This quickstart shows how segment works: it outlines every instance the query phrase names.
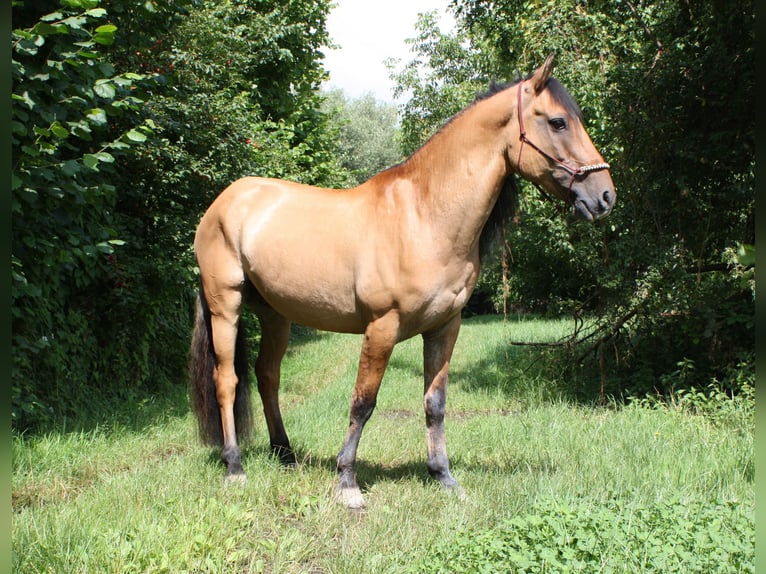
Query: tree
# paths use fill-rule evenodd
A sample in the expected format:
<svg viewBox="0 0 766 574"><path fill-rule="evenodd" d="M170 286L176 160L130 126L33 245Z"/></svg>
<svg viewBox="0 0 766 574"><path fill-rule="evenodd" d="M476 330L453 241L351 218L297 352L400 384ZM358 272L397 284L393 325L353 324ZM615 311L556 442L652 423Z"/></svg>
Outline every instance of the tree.
<svg viewBox="0 0 766 574"><path fill-rule="evenodd" d="M140 2L113 0L102 7L98 0L14 1L13 12L13 303L13 425L20 430L99 412L107 418L109 401L135 400L186 380L186 360L196 279L191 245L198 218L216 194L237 177L255 173L330 186L348 176L336 163L334 133L320 107L319 87L324 77L320 47L329 41L324 25L330 2L323 0L259 0Z"/></svg>
<svg viewBox="0 0 766 574"><path fill-rule="evenodd" d="M402 156L398 140L398 113L395 105L377 101L372 94L366 94L359 98L347 100L342 90L334 90L325 94L326 101L324 107L328 114L332 114L338 130L339 159L342 166L353 174L355 183L359 184L380 172L402 161Z"/></svg>
<svg viewBox="0 0 766 574"><path fill-rule="evenodd" d="M679 363L695 365L693 383L724 379L742 362L752 370L753 324L752 270L747 267L754 249L754 28L752 1L732 7L710 0L647 6L631 3L560 1L529 3L518 0L455 0L451 5L459 24L456 34L441 34L430 17L422 18L414 44L419 57L395 74L401 89L414 93L403 114L402 129L409 146L414 147L459 108L469 104L476 87L496 78L510 79L536 67L549 52L557 52L556 76L566 85L583 110L591 137L610 163L618 192L618 207L608 219L594 226L572 225L551 217L552 208L522 184L521 213L505 238L510 246L508 292L511 301L523 307L559 313L566 310L600 312L593 331L581 333L576 358L602 371L601 380L617 394L672 388ZM498 303L507 291L495 281L477 288L492 291ZM484 278L500 278L499 263L493 263Z"/></svg>

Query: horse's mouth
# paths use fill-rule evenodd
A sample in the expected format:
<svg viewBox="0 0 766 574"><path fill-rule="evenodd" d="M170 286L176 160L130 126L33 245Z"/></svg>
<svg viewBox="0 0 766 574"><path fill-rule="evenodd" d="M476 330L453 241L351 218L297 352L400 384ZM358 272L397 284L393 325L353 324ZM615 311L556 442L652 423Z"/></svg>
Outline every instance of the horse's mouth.
<svg viewBox="0 0 766 574"><path fill-rule="evenodd" d="M604 218L612 212L612 205L605 202L597 202L593 203L585 199L577 198L572 203L574 214L576 218L591 222Z"/></svg>
<svg viewBox="0 0 766 574"><path fill-rule="evenodd" d="M578 200L573 203L574 214L577 219L581 219L586 221L591 222L604 215L599 215L595 216L588 208L587 204L582 200Z"/></svg>

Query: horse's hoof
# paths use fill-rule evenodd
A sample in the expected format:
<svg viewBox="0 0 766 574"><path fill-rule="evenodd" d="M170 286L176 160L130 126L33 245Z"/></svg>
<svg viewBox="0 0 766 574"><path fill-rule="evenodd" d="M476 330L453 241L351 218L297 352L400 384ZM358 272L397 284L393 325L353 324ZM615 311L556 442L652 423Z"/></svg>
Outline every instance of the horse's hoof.
<svg viewBox="0 0 766 574"><path fill-rule="evenodd" d="M227 474L225 477L224 484L227 486L243 486L247 484L247 478L246 474L242 473L235 473L231 474Z"/></svg>
<svg viewBox="0 0 766 574"><path fill-rule="evenodd" d="M297 468L298 464L297 460L295 456L292 452L281 454L279 456L280 465L284 468L289 469L293 469Z"/></svg>
<svg viewBox="0 0 766 574"><path fill-rule="evenodd" d="M365 507L364 499L359 488L357 487L350 487L340 488L340 487L336 489L335 496L335 500L350 510L359 510Z"/></svg>
<svg viewBox="0 0 766 574"><path fill-rule="evenodd" d="M282 467L292 469L297 467L297 461L296 457L294 453L290 447L278 446L272 446L272 452L277 456Z"/></svg>

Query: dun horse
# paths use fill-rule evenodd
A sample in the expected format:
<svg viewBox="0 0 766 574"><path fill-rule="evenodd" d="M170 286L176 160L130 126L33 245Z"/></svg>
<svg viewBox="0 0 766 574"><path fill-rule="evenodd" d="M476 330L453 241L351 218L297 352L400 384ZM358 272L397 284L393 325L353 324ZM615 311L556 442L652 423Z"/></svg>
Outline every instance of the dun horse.
<svg viewBox="0 0 766 574"><path fill-rule="evenodd" d="M551 74L553 57L549 56L541 67L525 79L472 104L456 116L409 159L348 190L323 189L280 180L245 177L234 182L217 197L199 222L194 243L201 283L192 348L192 402L204 439L221 446L228 479L244 478L238 441L248 431L250 400L245 379L243 338L238 326L243 307L251 307L260 319L261 339L255 370L272 449L287 465L295 462L279 408L280 363L287 348L291 321L322 330L363 334L357 377L350 401L350 423L337 459L337 498L351 509L365 504L354 474L357 448L365 423L372 414L386 366L395 344L419 334L423 340L424 401L428 472L448 490L460 488L451 474L446 449L444 422L449 363L461 323L461 311L471 295L479 274L479 237L509 176L515 172L571 205L575 215L590 222L608 215L616 198L608 167L585 131L578 106Z"/></svg>

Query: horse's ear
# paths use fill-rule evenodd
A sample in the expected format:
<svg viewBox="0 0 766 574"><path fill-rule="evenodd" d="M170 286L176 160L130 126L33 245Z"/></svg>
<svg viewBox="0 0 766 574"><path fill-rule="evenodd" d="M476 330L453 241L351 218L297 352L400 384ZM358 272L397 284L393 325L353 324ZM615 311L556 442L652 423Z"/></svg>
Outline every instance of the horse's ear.
<svg viewBox="0 0 766 574"><path fill-rule="evenodd" d="M544 62L534 73L531 78L531 81L536 95L542 92L551 76L555 54L551 53Z"/></svg>

